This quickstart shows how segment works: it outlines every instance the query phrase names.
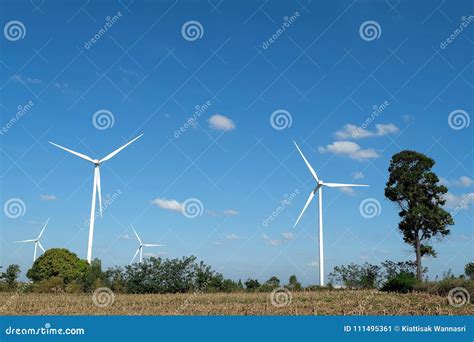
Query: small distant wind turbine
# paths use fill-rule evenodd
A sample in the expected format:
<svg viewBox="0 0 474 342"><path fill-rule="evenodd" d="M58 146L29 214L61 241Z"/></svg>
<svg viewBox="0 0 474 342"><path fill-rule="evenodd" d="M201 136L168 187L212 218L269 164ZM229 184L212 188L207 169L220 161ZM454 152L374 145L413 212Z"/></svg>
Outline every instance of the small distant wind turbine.
<svg viewBox="0 0 474 342"><path fill-rule="evenodd" d="M88 241L87 260L90 265L92 258L92 250L94 227L95 215L96 199L96 195L98 195L99 201L99 207L101 218L102 216L102 202L101 191L100 168L100 164L110 159L126 147L144 135L140 133L140 135L101 159L93 159L81 153L76 152L59 145L52 142L48 142L51 144L68 152L88 161L94 164L94 176L92 198L91 211L90 215L89 236Z"/></svg>
<svg viewBox="0 0 474 342"><path fill-rule="evenodd" d="M318 178L317 174L309 163L300 149L295 141L294 143L304 161L317 183L316 187L314 189L310 194L308 199L305 205L294 226L295 228L303 214L315 196L316 192L318 192L319 202L319 271L320 285L323 286L324 284L324 260L323 237L323 226L322 193L322 188L325 186L330 188L347 187L365 187L370 185L353 184L333 183L324 182Z"/></svg>
<svg viewBox="0 0 474 342"><path fill-rule="evenodd" d="M33 262L36 260L37 250L38 245L44 253L45 251L45 250L39 240L43 234L44 231L50 219L48 218L42 229L36 239L32 239L26 240L17 241L14 243L25 243L34 242L34 249Z"/></svg>
<svg viewBox="0 0 474 342"><path fill-rule="evenodd" d="M143 244L139 236L133 226L131 226L132 229L136 236L139 243L139 247L137 248L136 252L133 257L130 263L131 264L132 264L136 257L139 252L139 261L141 264L143 257L143 247L162 247L166 245L158 244Z"/></svg>

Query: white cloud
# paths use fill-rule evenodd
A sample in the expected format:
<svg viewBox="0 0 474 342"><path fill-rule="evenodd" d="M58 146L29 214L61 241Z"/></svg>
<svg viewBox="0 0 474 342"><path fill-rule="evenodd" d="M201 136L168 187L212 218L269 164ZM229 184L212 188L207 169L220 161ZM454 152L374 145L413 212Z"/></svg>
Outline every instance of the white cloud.
<svg viewBox="0 0 474 342"><path fill-rule="evenodd" d="M470 178L467 176L462 176L458 179L450 180L442 178L440 178L440 183L441 183L447 186L467 187L474 185L474 180Z"/></svg>
<svg viewBox="0 0 474 342"><path fill-rule="evenodd" d="M280 241L276 239L271 239L268 235L264 234L262 234L262 239L267 243L272 246L276 246L280 245Z"/></svg>
<svg viewBox="0 0 474 342"><path fill-rule="evenodd" d="M229 240L240 240L241 238L235 234L233 233L231 234L224 234L224 237Z"/></svg>
<svg viewBox="0 0 474 342"><path fill-rule="evenodd" d="M212 116L208 120L210 128L217 130L226 131L230 131L234 129L236 127L233 121L229 118L219 114L216 114Z"/></svg>
<svg viewBox="0 0 474 342"><path fill-rule="evenodd" d="M119 239L126 240L134 240L137 238L127 233L125 233L121 235L120 234Z"/></svg>
<svg viewBox="0 0 474 342"><path fill-rule="evenodd" d="M347 124L340 130L335 133L336 137L342 139L361 139L371 137L375 137L384 136L389 134L393 134L398 133L399 129L395 124L389 123L391 124L375 124L376 129L375 131L371 131L355 125L351 124Z"/></svg>
<svg viewBox="0 0 474 342"><path fill-rule="evenodd" d="M14 75L10 78L14 81L21 83L25 83L35 85L44 83L39 79L27 77L25 78L21 75Z"/></svg>
<svg viewBox="0 0 474 342"><path fill-rule="evenodd" d="M51 194L41 194L40 197L41 200L46 201L53 201L57 199L57 197L55 195Z"/></svg>
<svg viewBox="0 0 474 342"><path fill-rule="evenodd" d="M180 203L176 200L169 200L162 198L157 198L152 201L152 204L154 204L165 210L169 210L181 212L182 210L182 204Z"/></svg>
<svg viewBox="0 0 474 342"><path fill-rule="evenodd" d="M358 171L359 172L354 172L352 175L353 179L355 180L359 179L363 179L365 176L362 172Z"/></svg>
<svg viewBox="0 0 474 342"><path fill-rule="evenodd" d="M379 154L375 150L371 148L365 149L361 148L361 146L354 142L348 141L336 141L324 147L319 147L319 153L327 153L325 152L333 153L339 155L343 155L347 156L352 159L359 161L366 161L372 159L378 158Z"/></svg>
<svg viewBox="0 0 474 342"><path fill-rule="evenodd" d="M355 194L355 190L353 188L349 187L342 187L338 188L340 191L344 193L349 195L353 195Z"/></svg>
<svg viewBox="0 0 474 342"><path fill-rule="evenodd" d="M226 209L228 210L224 210L223 214L226 216L235 216L239 215L239 212L235 210L231 209Z"/></svg>
<svg viewBox="0 0 474 342"><path fill-rule="evenodd" d="M455 195L449 192L444 195L444 199L446 200L445 206L450 209L468 209L471 203L474 202L474 193L467 193L459 195Z"/></svg>
<svg viewBox="0 0 474 342"><path fill-rule="evenodd" d="M283 238L286 240L293 240L294 238L294 234L290 232L286 232L282 233Z"/></svg>
<svg viewBox="0 0 474 342"><path fill-rule="evenodd" d="M310 267L317 267L319 266L319 262L317 261L313 261L308 264Z"/></svg>

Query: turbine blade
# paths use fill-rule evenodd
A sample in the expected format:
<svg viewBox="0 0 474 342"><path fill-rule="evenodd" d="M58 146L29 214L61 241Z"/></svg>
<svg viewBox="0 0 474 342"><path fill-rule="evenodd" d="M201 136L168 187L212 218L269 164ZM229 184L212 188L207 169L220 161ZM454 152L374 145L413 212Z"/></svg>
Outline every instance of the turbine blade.
<svg viewBox="0 0 474 342"><path fill-rule="evenodd" d="M139 252L140 248L139 247L136 251L136 252L133 257L130 263L131 264L132 264L136 257Z"/></svg>
<svg viewBox="0 0 474 342"><path fill-rule="evenodd" d="M293 227L293 229L297 225L303 214L307 208L314 197L315 193L314 189L310 194L306 203L297 220Z"/></svg>
<svg viewBox="0 0 474 342"><path fill-rule="evenodd" d="M37 238L38 241L41 237L50 219L51 218L48 218L41 231Z"/></svg>
<svg viewBox="0 0 474 342"><path fill-rule="evenodd" d="M35 242L38 240L34 239L31 239L27 240L16 241L13 243L22 243L31 242Z"/></svg>
<svg viewBox="0 0 474 342"><path fill-rule="evenodd" d="M163 247L166 245L160 244L144 244L141 246L148 247Z"/></svg>
<svg viewBox="0 0 474 342"><path fill-rule="evenodd" d="M353 184L335 183L325 183L324 181L323 186L325 186L334 188L339 187L367 187L370 185L357 184Z"/></svg>
<svg viewBox="0 0 474 342"><path fill-rule="evenodd" d="M133 226L131 224L131 227L136 236L138 241L139 241L139 242L141 246L142 242L139 236Z"/></svg>
<svg viewBox="0 0 474 342"><path fill-rule="evenodd" d="M127 143L121 147L117 149L100 160L100 162L102 162L106 161L110 159L126 147L131 144L135 141L143 136L143 134L140 134L140 135Z"/></svg>
<svg viewBox="0 0 474 342"><path fill-rule="evenodd" d="M102 218L103 213L102 204L101 187L100 169L100 166L97 166L96 169L97 187L99 203L99 207L101 218Z"/></svg>
<svg viewBox="0 0 474 342"><path fill-rule="evenodd" d="M312 167L309 163L304 155L295 141L293 141L295 145L303 159L311 173L316 180L317 181L319 181L319 179L316 173Z"/></svg>
<svg viewBox="0 0 474 342"><path fill-rule="evenodd" d="M45 250L40 242L38 240L38 244L42 251L45 252Z"/></svg>
<svg viewBox="0 0 474 342"><path fill-rule="evenodd" d="M83 154L69 149L59 145L52 142L48 142L51 144L66 151L75 155L81 158L91 162L94 163L94 160L86 155Z"/></svg>

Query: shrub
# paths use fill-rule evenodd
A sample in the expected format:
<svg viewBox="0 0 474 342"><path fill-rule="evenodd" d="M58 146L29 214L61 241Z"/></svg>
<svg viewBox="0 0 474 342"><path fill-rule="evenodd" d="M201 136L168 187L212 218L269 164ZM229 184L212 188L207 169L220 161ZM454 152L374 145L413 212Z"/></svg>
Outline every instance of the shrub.
<svg viewBox="0 0 474 342"><path fill-rule="evenodd" d="M407 293L413 291L418 283L417 279L413 273L401 272L393 277L388 279L386 283L381 288L382 291L391 292Z"/></svg>
<svg viewBox="0 0 474 342"><path fill-rule="evenodd" d="M43 280L40 281L36 284L35 285L33 289L34 292L47 293L59 293L64 292L64 279L60 277L50 277L50 278Z"/></svg>

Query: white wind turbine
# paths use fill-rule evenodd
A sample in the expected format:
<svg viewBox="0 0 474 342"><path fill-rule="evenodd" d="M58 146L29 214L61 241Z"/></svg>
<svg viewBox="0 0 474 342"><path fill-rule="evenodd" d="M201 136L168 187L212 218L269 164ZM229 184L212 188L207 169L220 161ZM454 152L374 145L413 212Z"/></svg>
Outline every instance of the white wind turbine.
<svg viewBox="0 0 474 342"><path fill-rule="evenodd" d="M100 168L100 164L110 159L126 147L144 135L140 133L140 135L101 159L93 159L81 153L76 152L54 143L48 142L53 145L77 156L90 162L94 164L94 176L91 208L89 230L88 246L87 255L87 260L90 265L92 258L92 250L95 216L96 198L97 194L99 199L99 205L100 215L102 218L102 202L101 191Z"/></svg>
<svg viewBox="0 0 474 342"><path fill-rule="evenodd" d="M45 229L50 219L48 218L39 234L36 239L32 239L26 240L17 241L14 243L25 243L34 242L34 249L33 262L36 260L37 250L38 245L42 251L45 252L45 250L39 240L42 236Z"/></svg>
<svg viewBox="0 0 474 342"><path fill-rule="evenodd" d="M143 244L139 236L135 230L133 226L131 226L131 227L135 234L139 243L139 247L137 248L136 252L133 257L130 263L131 265L139 252L139 261L141 264L143 257L143 247L162 247L166 245L158 244Z"/></svg>
<svg viewBox="0 0 474 342"><path fill-rule="evenodd" d="M324 284L324 259L323 236L323 219L322 188L325 186L330 188L347 187L364 187L370 185L352 184L332 183L324 182L318 178L317 174L309 163L295 141L294 143L295 145L308 168L311 173L315 179L317 183L316 187L314 189L310 194L306 203L294 226L295 227L317 192L318 192L319 202L319 271L320 285L323 286Z"/></svg>

